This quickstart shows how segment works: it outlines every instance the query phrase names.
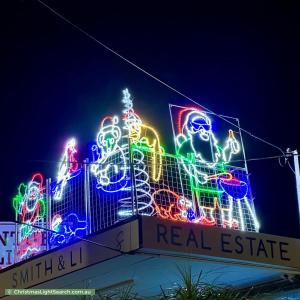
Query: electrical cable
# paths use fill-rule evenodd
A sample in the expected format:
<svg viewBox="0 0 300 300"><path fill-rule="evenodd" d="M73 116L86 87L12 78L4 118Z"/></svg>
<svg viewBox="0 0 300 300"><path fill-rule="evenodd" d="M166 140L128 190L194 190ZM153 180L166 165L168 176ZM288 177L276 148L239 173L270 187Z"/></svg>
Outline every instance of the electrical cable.
<svg viewBox="0 0 300 300"><path fill-rule="evenodd" d="M284 155L268 156L252 158L236 160L231 160L231 162L242 162L247 161L245 162L258 161L284 158L286 159L293 156L300 156L300 154L285 153ZM55 164L60 163L63 161L51 160L28 160L28 162L51 163ZM102 164L98 162L97 162L77 161L78 164L87 165L91 165ZM115 163L115 165L123 165L125 164L119 163ZM133 163L133 166L138 165L140 165L136 163ZM75 162L69 161L69 163L73 163Z"/></svg>
<svg viewBox="0 0 300 300"><path fill-rule="evenodd" d="M221 119L232 125L253 138L262 142L276 149L281 152L285 158L285 153L282 148L268 141L253 134L249 131L243 128L228 120L221 115L214 112L203 105L200 104L196 101L192 99L192 98L181 92L169 84L150 73L130 60L126 58L120 54L116 51L109 47L87 32L77 25L72 22L42 1L41 0L37 0L38 2L53 13L64 21L69 24L89 38L91 39L124 61L153 79L171 90L181 96L197 105L201 107L208 112L217 116Z"/></svg>
<svg viewBox="0 0 300 300"><path fill-rule="evenodd" d="M122 251L122 250L111 247L97 242L84 238L80 237L76 235L75 236L76 238L83 241L99 246L110 250L116 251L122 254L129 254L126 252ZM39 226L31 224L24 223L19 221L11 221L11 222L22 225L30 226L34 228L42 230L53 233L57 234L59 233L51 229L46 228ZM59 234L65 235L61 233L60 233Z"/></svg>
<svg viewBox="0 0 300 300"><path fill-rule="evenodd" d="M288 165L291 171L295 174L296 174L294 170L290 164L290 163L287 159L286 162Z"/></svg>

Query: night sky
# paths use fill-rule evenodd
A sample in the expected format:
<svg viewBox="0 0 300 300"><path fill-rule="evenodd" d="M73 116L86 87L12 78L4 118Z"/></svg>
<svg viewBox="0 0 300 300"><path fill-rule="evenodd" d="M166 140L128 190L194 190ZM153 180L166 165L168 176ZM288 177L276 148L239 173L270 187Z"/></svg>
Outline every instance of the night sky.
<svg viewBox="0 0 300 300"><path fill-rule="evenodd" d="M239 2L216 2L210 7L176 7L174 3L164 7L136 6L131 8L117 3L110 7L105 7L101 1L44 1L52 7L101 41L153 74L217 113L238 117L243 127L257 135L283 148L300 149L298 104L300 96L299 82L300 58L300 28L299 9L283 2L266 1L247 2L253 6L240 6ZM84 159L88 154L88 143L94 139L102 116L121 113L121 90L128 86L134 98L135 107L145 121L157 128L169 152L173 150L172 145L168 103L187 105L191 103L121 60L60 19L36 1L2 1L1 6L1 39L0 43L1 95L1 156L2 168L0 186L0 220L13 220L14 216L11 200L20 182L29 180L33 172L40 171L47 177L54 177L65 139L76 136L79 143L79 158ZM262 232L295 237L300 237L294 174L286 167L282 168L276 159L248 162L256 208ZM279 155L278 151L244 135L244 140L247 158Z"/></svg>

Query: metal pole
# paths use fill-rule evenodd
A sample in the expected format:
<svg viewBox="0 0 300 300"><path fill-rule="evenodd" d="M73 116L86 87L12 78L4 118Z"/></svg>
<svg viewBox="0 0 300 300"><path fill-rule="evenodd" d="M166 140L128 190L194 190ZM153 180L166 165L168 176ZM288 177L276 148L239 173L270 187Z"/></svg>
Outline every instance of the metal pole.
<svg viewBox="0 0 300 300"><path fill-rule="evenodd" d="M84 164L83 168L84 172L84 194L85 208L85 212L86 220L88 224L86 231L86 234L91 234L93 229L94 229L94 224L92 224L91 206L90 191L90 184L89 177L90 169L89 160L88 158L84 160Z"/></svg>
<svg viewBox="0 0 300 300"><path fill-rule="evenodd" d="M238 118L236 118L237 123L239 128L239 132L241 144L242 151L243 153L244 163L244 167L247 173L247 175L249 174L248 169L246 156L243 140L242 133L240 125L240 122Z"/></svg>
<svg viewBox="0 0 300 300"><path fill-rule="evenodd" d="M51 227L52 217L51 219L52 213L52 205L51 188L51 178L50 178L46 180L46 200L47 204L46 209L47 207L46 222L46 226L44 226L48 229L52 229ZM49 238L47 230L46 232L47 242L46 246L46 250L50 250L51 246L49 242Z"/></svg>
<svg viewBox="0 0 300 300"><path fill-rule="evenodd" d="M14 263L17 263L19 261L17 256L18 250L18 236L19 228L17 223L15 223L15 238L14 253ZM17 221L17 216L15 220Z"/></svg>
<svg viewBox="0 0 300 300"><path fill-rule="evenodd" d="M131 188L132 206L132 211L133 215L138 215L138 202L136 186L135 177L135 172L133 162L133 152L131 148L131 144L129 134L128 135L128 140L129 154L130 176L132 184L131 183Z"/></svg>
<svg viewBox="0 0 300 300"><path fill-rule="evenodd" d="M292 151L292 152L294 160L294 167L295 171L296 185L297 195L298 203L299 221L300 219L300 176L299 163L298 152L299 151L296 150Z"/></svg>

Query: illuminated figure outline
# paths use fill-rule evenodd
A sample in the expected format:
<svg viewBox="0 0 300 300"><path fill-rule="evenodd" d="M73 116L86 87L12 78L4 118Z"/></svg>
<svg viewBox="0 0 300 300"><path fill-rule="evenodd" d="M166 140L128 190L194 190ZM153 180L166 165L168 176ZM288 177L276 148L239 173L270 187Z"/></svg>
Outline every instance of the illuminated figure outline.
<svg viewBox="0 0 300 300"><path fill-rule="evenodd" d="M196 165L192 163L194 160L181 153L181 149L188 143L193 153L191 153L193 157L206 166L211 169L215 168L217 164L223 163L228 164L234 154L238 154L240 151L240 147L239 143L235 138L233 131L230 129L228 132L228 138L226 139L224 148L219 147L219 143L212 130L212 123L210 118L203 112L194 108L184 109L183 111L189 111L180 130L181 132L175 137L176 151L180 159L181 163L185 171L199 183L204 184L208 182L208 175L197 167ZM213 154L213 161L207 161L203 156L201 152L197 151L196 147L194 144L194 137L196 134L202 141L211 143ZM180 114L180 121L182 116L182 112ZM190 169L191 166L192 172Z"/></svg>
<svg viewBox="0 0 300 300"><path fill-rule="evenodd" d="M225 164L229 163L233 155L240 153L240 144L236 139L232 130L230 128L228 132L228 137L225 142L224 147L219 146L219 143L213 132L211 119L202 111L195 108L186 108L179 111L178 129L180 130L179 134L175 137L176 152L179 157L179 160L184 170L190 177L191 183L195 180L195 185L201 187L209 181L215 178L218 174L211 177L201 168L201 164L210 169L216 169L217 165ZM232 218L232 209L233 205L232 198L222 199L219 197L213 197L210 201L210 205L208 205L207 201L201 199L200 191L195 188L194 192L200 209L201 217L200 223L207 225L214 226L217 224L214 214L217 208L220 209L221 213L222 226L232 228L232 226L238 227L238 221ZM203 142L210 143L212 157L211 161L205 159L195 144L195 137L199 138ZM191 152L186 153L182 153L182 151L187 145ZM184 111L187 114L182 125L181 124Z"/></svg>
<svg viewBox="0 0 300 300"><path fill-rule="evenodd" d="M128 136L131 144L134 144L141 147L145 147L149 149L152 153L152 163L151 178L155 181L159 181L162 174L162 157L164 153L164 150L160 143L159 136L157 132L154 128L143 123L142 119L135 112L133 108L133 101L129 92L127 88L123 90L123 96L122 103L124 103L125 107L123 111L124 116L123 119L125 124L124 129L128 131ZM158 162L156 161L158 156Z"/></svg>
<svg viewBox="0 0 300 300"><path fill-rule="evenodd" d="M123 148L119 144L122 137L122 133L120 127L118 126L119 122L119 118L116 116L112 117L108 116L102 120L98 134L96 140L97 144L92 146L93 162L91 167L91 171L97 179L97 188L102 190L106 192L116 192L121 190L126 187L127 183L127 166L126 159ZM119 155L120 159L118 163L113 163L109 162L113 157L117 157ZM121 174L119 179L112 180L113 175L117 174Z"/></svg>
<svg viewBox="0 0 300 300"><path fill-rule="evenodd" d="M21 183L18 188L18 193L13 199L13 206L20 221L23 225L20 225L19 236L20 238L18 254L22 260L25 256L32 255L40 251L42 244L42 234L41 230L33 227L32 225L37 225L37 222L42 220L46 214L46 206L44 196L44 192L45 188L43 185L43 177L41 173L35 173L28 184Z"/></svg>
<svg viewBox="0 0 300 300"><path fill-rule="evenodd" d="M77 153L76 144L76 139L74 138L70 138L66 143L64 152L61 158L58 170L57 181L56 179L55 185L53 189L53 199L56 200L61 200L62 198L63 192L66 185L68 181L69 180L79 174L78 169L78 163L75 157L75 153Z"/></svg>
<svg viewBox="0 0 300 300"><path fill-rule="evenodd" d="M51 235L49 240L50 244L54 246L69 243L70 241L78 236L77 232L84 231L86 231L87 227L87 223L86 220L80 220L77 214L75 213L71 213L66 216L67 217L62 218L60 214L55 214L52 219L51 222L51 230L52 230L58 233L57 234L53 233Z"/></svg>
<svg viewBox="0 0 300 300"><path fill-rule="evenodd" d="M187 108L179 111L178 134L174 133L175 137L176 155L166 154L164 149L161 145L158 132L152 127L145 124L138 114L134 111L132 99L128 89L124 89L122 101L125 107L123 111L122 119L117 116L108 116L101 121L99 130L96 136L96 145L92 146L93 160L90 170L96 178L93 182L97 182L96 188L109 193L124 191L124 197L129 196L129 192L134 191L128 198L122 198L123 192L109 198L99 197L99 201L118 198L119 204L114 206L115 212L121 216L126 216L138 213L142 215L155 215L176 221L190 222L199 224L214 225L244 230L249 223L245 224L251 217L256 230L259 226L251 200L251 191L248 195L248 177L239 174L238 170L227 166L235 155L241 151L241 146L232 129L228 129L228 134L221 146L213 129L212 119L203 111L193 108ZM64 199L63 191L68 181L78 173L78 163L75 158L76 150L76 140L72 137L66 143L58 171L55 189L49 189L53 200L59 200ZM25 199L28 187L34 190L33 182L39 185L40 176L36 173L29 184L20 184L18 194L14 199L14 206L20 219L27 221L28 225L21 226L23 241L34 232L29 227L29 223L34 224L41 220L45 215L46 205L44 200L39 204L41 209L30 207L25 214L20 204ZM87 229L87 222L79 228L70 228L64 224L64 214L56 214L52 219L52 227L57 233L55 243L62 244L69 241L68 235L72 237L81 231ZM203 155L194 138L198 139L209 144L212 150L211 154L212 160L208 159ZM22 257L40 250L39 242L42 237L37 229L37 238L32 240L30 245ZM170 194L168 205L161 205L156 202L155 198L157 194L162 192ZM131 171L129 163L129 158L133 166L134 179L129 176ZM190 145L190 152L183 151L184 145ZM200 196L201 192L205 193L202 206ZM173 159L174 163L166 160L167 156ZM226 190L226 184L233 187L231 192L230 188ZM32 216L28 219L26 215L29 211ZM76 215L78 221L83 223L74 212L71 216ZM227 201L227 205L223 205L222 201ZM179 177L184 183L179 183ZM177 163L180 167L178 174ZM133 205L134 200L138 201ZM90 182L86 180L84 184Z"/></svg>
<svg viewBox="0 0 300 300"><path fill-rule="evenodd" d="M198 223L199 219L196 218L195 211L193 210L193 206L192 201L168 189L158 189L152 193L151 197L154 205L156 214L163 219L169 219L174 221L178 221ZM171 194L175 198L175 202L169 204L166 208L160 205L154 197L162 192L167 194L169 199Z"/></svg>
<svg viewBox="0 0 300 300"><path fill-rule="evenodd" d="M239 218L239 222L231 217L229 221L233 223L228 224L230 228L232 227L236 227L235 224L239 223L240 225L235 229L245 230L244 217L242 209L242 202L245 203L247 209L251 217L255 227L255 230L258 231L260 226L253 208L250 204L247 196L248 192L248 185L246 182L233 177L232 173L223 173L228 176L215 176L215 178L218 182L218 184L227 196L231 206L233 202L236 202L238 206ZM234 186L234 190L231 194L232 188ZM210 179L214 179L213 175Z"/></svg>
<svg viewBox="0 0 300 300"><path fill-rule="evenodd" d="M137 210L140 215L152 215L154 211L152 204L150 191L151 189L149 181L150 181L150 176L146 170L145 157L142 148L146 148L152 152L152 162L151 164L152 168L151 172L154 180L158 180L157 176L161 177L161 164L157 169L155 148L159 145L159 139L156 132L154 130L150 131L154 137L151 144L149 137L141 135L146 132L141 128L146 128L141 119L134 111L132 98L127 88L122 91L123 95L122 102L125 107L123 111L123 120L124 124L123 128L127 133L124 137L127 143L127 147L130 147L129 151L130 159L133 164L133 169L136 193L136 199L137 203L136 207L132 207L132 201L131 196L121 198L119 202L121 207L118 213L121 216L125 216L132 215ZM125 190L129 192L132 187L128 186Z"/></svg>
<svg viewBox="0 0 300 300"><path fill-rule="evenodd" d="M137 147L132 148L133 153L134 175L136 193L137 209L134 206L132 209L132 195L126 197L119 200L121 207L118 213L119 216L128 216L133 214L133 212L136 213L136 209L140 215L146 215L151 216L154 212L154 208L152 204L151 193L151 189L149 181L149 175L146 169L146 165L144 162L145 157L143 151ZM130 193L131 189L131 186L129 186L123 189Z"/></svg>

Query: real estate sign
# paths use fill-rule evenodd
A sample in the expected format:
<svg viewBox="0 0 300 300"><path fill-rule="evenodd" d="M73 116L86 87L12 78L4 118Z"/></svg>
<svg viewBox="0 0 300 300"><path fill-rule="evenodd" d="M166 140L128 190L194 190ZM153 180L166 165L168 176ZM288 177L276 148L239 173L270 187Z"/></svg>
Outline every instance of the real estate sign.
<svg viewBox="0 0 300 300"><path fill-rule="evenodd" d="M300 253L300 240L291 238L264 234L254 232L236 231L214 227L208 227L203 225L173 222L156 218L143 217L142 221L143 243L143 248L150 249L157 252L164 251L174 251L181 254L198 255L208 257L213 257L224 260L233 260L254 265L261 265L280 268L289 268L299 272L300 268L299 251Z"/></svg>

